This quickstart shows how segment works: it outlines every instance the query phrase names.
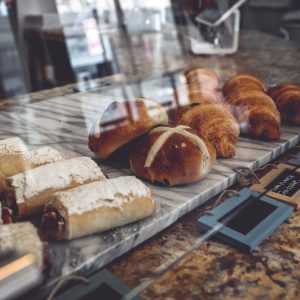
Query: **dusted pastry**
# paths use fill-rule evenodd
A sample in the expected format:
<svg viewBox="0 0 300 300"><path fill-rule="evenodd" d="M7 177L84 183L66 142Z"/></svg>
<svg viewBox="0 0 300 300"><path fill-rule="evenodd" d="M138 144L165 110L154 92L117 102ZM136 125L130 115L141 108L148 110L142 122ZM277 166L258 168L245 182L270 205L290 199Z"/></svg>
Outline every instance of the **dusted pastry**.
<svg viewBox="0 0 300 300"><path fill-rule="evenodd" d="M212 103L211 104L195 105L189 107L185 107L174 110L170 116L172 119L172 123L174 126L183 125L189 126L196 131L199 136L204 138L212 143L216 151L218 157L233 157L235 154L235 149L240 131L238 122L230 112L223 104Z"/></svg>
<svg viewBox="0 0 300 300"><path fill-rule="evenodd" d="M135 175L146 179L152 182L159 183L169 186L184 184L193 182L201 179L207 175L215 161L216 156L214 148L208 141L205 141L198 136L194 130L187 126L180 125L174 128L170 127L158 127L154 129L147 135L141 138L135 149L131 152L130 159L130 165L131 169Z"/></svg>
<svg viewBox="0 0 300 300"><path fill-rule="evenodd" d="M35 262L37 266L41 271L44 267L48 267L49 263L49 256L47 243L43 243L40 239L39 235L36 228L29 222L24 222L22 223L10 224L4 225L0 225L0 253L5 253L5 252L14 250L21 254L31 254L35 258Z"/></svg>
<svg viewBox="0 0 300 300"><path fill-rule="evenodd" d="M15 216L24 217L39 212L47 201L51 200L55 192L71 188L93 181L100 180L105 178L101 170L93 160L87 157L79 157L71 159L60 161L33 169L7 178L5 190L5 200L6 206L12 209Z"/></svg>
<svg viewBox="0 0 300 300"><path fill-rule="evenodd" d="M153 128L159 125L166 125L168 122L168 116L163 106L157 102L141 98L139 98L133 101L121 102L115 101L110 105L101 117L93 126L89 136L89 148L101 159L105 159L122 146L151 130Z"/></svg>
<svg viewBox="0 0 300 300"><path fill-rule="evenodd" d="M27 148L23 142L20 138L9 138L4 140L0 140L0 183L5 177L14 175L18 173L26 170L30 168L30 167L26 159ZM1 183L0 188L1 190Z"/></svg>
<svg viewBox="0 0 300 300"><path fill-rule="evenodd" d="M300 87L296 85L289 83L283 83L269 89L268 93L275 103L281 115L282 119L288 123L295 125L300 125Z"/></svg>
<svg viewBox="0 0 300 300"><path fill-rule="evenodd" d="M32 150L26 153L26 158L29 164L31 169L39 166L55 162L60 161L64 159L58 151L50 147L43 147Z"/></svg>
<svg viewBox="0 0 300 300"><path fill-rule="evenodd" d="M255 90L259 91L264 92L267 90L266 85L262 79L256 76L249 74L245 73L241 73L230 78L224 85L222 90L224 95L226 96L233 92L235 92L238 90Z"/></svg>
<svg viewBox="0 0 300 300"><path fill-rule="evenodd" d="M91 183L66 191L57 193L54 200L45 207L42 225L42 230L47 238L59 240L64 239L71 239L87 235L104 231L130 223L137 221L152 214L154 210L154 202L151 196L151 190L139 180L132 176L118 177L120 178L102 180Z"/></svg>
<svg viewBox="0 0 300 300"><path fill-rule="evenodd" d="M21 139L17 138L8 138L10 139L0 140L0 195L3 195L6 177L12 176L19 173L24 171L30 169L49 163L55 162L63 159L59 152L49 147L45 147L36 149L37 150L28 151L25 145Z"/></svg>
<svg viewBox="0 0 300 300"><path fill-rule="evenodd" d="M262 79L248 74L238 74L227 81L223 88L223 92L226 96L224 101L230 106L231 110L240 124L241 132L269 140L276 140L280 138L281 131L280 130L281 121L280 114L272 100L265 92L266 90L266 86Z"/></svg>

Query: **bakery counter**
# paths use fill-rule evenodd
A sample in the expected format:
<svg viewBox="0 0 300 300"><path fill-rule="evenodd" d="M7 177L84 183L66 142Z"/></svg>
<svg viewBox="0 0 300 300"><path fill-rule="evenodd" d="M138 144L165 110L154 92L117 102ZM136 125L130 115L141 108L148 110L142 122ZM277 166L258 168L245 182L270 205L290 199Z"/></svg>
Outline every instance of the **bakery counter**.
<svg viewBox="0 0 300 300"><path fill-rule="evenodd" d="M272 273L262 276L268 263L254 254L248 256L214 242L201 244L194 253L181 261L163 275L156 278L165 267L169 270L169 258L177 260L177 256L186 252L187 248L198 246L195 240L199 235L194 221L203 213L203 209L198 207L235 183L237 179L236 167L258 168L262 166L298 144L300 138L299 127L283 124L281 128L281 136L279 140L267 141L243 135L238 139L234 157L217 160L208 176L200 181L185 185L173 187L167 187L146 183L152 189L155 208L154 214L143 220L108 231L68 241L50 242L50 251L52 258L52 265L43 287L44 292L49 290L58 280L67 275L74 274L88 276L155 235L177 221L181 217L192 211L190 215L171 227L164 233L156 237L109 268L126 282L130 287L140 289L144 297L154 298L169 294L175 298L182 299L181 295L192 295L197 274L205 273L205 278L201 277L203 292L207 297L220 294L225 289L234 290L240 284L234 278L242 279L241 273L246 272L245 278L255 286L266 280L280 281L280 274ZM1 139L16 136L21 137L30 150L45 146L50 146L59 151L65 159L81 156L92 157L100 166L103 172L110 178L133 174L127 166L112 160L102 162L89 150L88 143L90 129L114 99L126 100L141 96L156 100L167 109L179 104L176 93L184 83L184 70L197 66L211 67L224 82L232 75L242 71L253 72L263 77L269 85L287 81L293 81L299 84L298 69L295 61L299 60L299 46L262 34L253 32L242 33L240 51L234 55L226 57L192 57L174 37L163 39L160 34L147 36L147 51L139 46L146 41L142 38L131 41L131 49L121 38L116 41L117 52L122 68L122 76L108 78L109 84L97 89L82 93L75 93L72 85L5 101L0 112ZM274 256L274 269L282 252L277 252L278 243L273 249L266 248L263 255L267 257L270 250L270 261ZM179 289L168 290L170 286L163 282L174 282L183 282L187 290ZM220 293L215 290L214 276L218 276ZM287 244L296 236L286 230ZM157 282L154 290L144 289L153 284L153 273ZM249 275L251 270L257 270L258 279L254 279ZM172 272L178 273L179 278L173 277ZM227 278L232 279L227 287ZM140 286L144 278L144 284Z"/></svg>

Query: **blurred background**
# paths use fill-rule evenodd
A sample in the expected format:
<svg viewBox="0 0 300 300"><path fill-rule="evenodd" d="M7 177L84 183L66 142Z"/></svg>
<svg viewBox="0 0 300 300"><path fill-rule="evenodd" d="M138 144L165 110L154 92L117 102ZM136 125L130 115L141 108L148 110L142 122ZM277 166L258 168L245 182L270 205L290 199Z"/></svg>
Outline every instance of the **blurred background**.
<svg viewBox="0 0 300 300"><path fill-rule="evenodd" d="M195 18L199 12L212 4L213 0L196 1L192 0L43 0L0 0L0 99L77 82L85 84L91 80L119 73L126 74L126 66L130 65L133 74L138 63L135 56L135 49L142 47L146 56L149 51L155 54L160 49L153 47L153 38L159 46L160 39L177 39L179 48L169 49L170 53L177 50L176 55L191 55L190 50L184 41L189 25L197 29ZM293 41L300 44L300 0L248 0L241 10L241 30L256 30L273 35L285 41ZM158 59L153 61L154 65L161 63ZM229 2L237 2L229 0L223 0Z"/></svg>

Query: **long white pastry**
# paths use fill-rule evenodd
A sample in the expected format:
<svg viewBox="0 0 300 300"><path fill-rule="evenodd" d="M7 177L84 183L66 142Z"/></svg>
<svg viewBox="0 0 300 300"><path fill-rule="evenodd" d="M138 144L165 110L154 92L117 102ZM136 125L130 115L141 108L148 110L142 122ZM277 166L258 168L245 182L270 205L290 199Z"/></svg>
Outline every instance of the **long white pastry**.
<svg viewBox="0 0 300 300"><path fill-rule="evenodd" d="M43 165L59 161L64 160L64 159L60 153L56 150L50 147L42 147L30 151L26 154L26 158L29 164L31 169Z"/></svg>
<svg viewBox="0 0 300 300"><path fill-rule="evenodd" d="M41 166L31 170L7 178L6 183L4 201L9 208L13 209L14 213L21 217L30 215L39 212L43 207L46 202L51 200L55 192L68 189L87 183L105 178L101 170L93 160L87 157L80 157L67 160L64 160Z"/></svg>
<svg viewBox="0 0 300 300"><path fill-rule="evenodd" d="M152 214L154 210L154 202L151 196L151 190L138 179L133 176L124 176L119 178L103 180L91 183L66 191L57 193L54 201L50 203L45 207L42 227L46 237L57 240L64 239L70 239L108 230L117 227L133 222L146 217Z"/></svg>
<svg viewBox="0 0 300 300"><path fill-rule="evenodd" d="M44 147L36 149L37 150L28 151L26 146L20 138L16 137L14 138L9 138L4 140L0 140L0 196L2 195L4 190L6 177L12 176L25 171L39 166L58 161L63 160L63 158L58 151L49 147Z"/></svg>
<svg viewBox="0 0 300 300"><path fill-rule="evenodd" d="M24 223L19 223L3 225L0 225L0 253L2 253L13 250L18 252L21 254L32 254L35 258L35 262L39 269L43 269L44 265L44 259L48 255L47 250L47 245L41 241L36 228L29 222L22 222Z"/></svg>
<svg viewBox="0 0 300 300"><path fill-rule="evenodd" d="M26 158L27 149L25 144L21 139L16 137L17 138L11 138L0 140L0 172L2 176L10 176L23 171L27 170L29 167Z"/></svg>

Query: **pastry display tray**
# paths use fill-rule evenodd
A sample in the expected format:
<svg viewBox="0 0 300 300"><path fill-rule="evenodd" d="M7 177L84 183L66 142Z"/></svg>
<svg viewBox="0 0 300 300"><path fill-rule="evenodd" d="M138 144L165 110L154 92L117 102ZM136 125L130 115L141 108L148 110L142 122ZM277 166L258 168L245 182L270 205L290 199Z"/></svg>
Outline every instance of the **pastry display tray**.
<svg viewBox="0 0 300 300"><path fill-rule="evenodd" d="M173 223L182 216L233 184L237 178L233 168L240 166L255 168L265 164L298 143L300 139L299 128L285 125L282 128L282 135L280 140L271 142L241 137L237 145L236 156L230 159L219 159L209 175L204 179L195 183L183 186L170 188L156 186L145 183L152 188L156 206L155 212L151 217L132 224L106 232L70 241L50 243L52 258L52 266L48 281L49 285L62 276L75 273L83 275L88 275L146 240ZM20 136L31 150L41 146L50 146L61 152L65 158L71 158L77 156L87 156L94 157L93 153L88 149L88 133L92 124L112 100L96 93L84 93L59 97L19 107L14 107L6 111L0 111L0 126L1 138ZM130 170L111 163L98 163L103 171L111 178L123 175L131 175Z"/></svg>

